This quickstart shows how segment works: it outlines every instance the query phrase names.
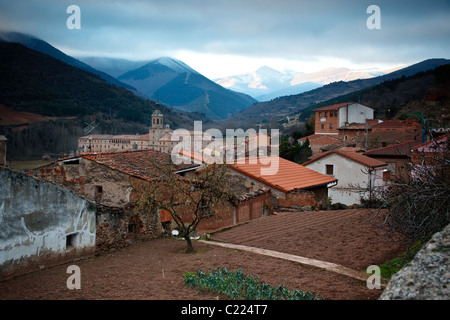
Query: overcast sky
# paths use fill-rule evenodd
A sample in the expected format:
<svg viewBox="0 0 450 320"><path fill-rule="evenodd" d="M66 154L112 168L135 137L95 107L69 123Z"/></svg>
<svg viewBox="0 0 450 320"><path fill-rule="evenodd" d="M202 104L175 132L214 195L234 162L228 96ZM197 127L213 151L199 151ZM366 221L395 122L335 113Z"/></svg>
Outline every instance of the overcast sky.
<svg viewBox="0 0 450 320"><path fill-rule="evenodd" d="M387 68L415 63L430 58L450 58L450 0L411 1L401 0L342 0L316 0L312 1L290 0L154 0L145 1L123 0L70 1L58 0L0 0L0 29L27 33L37 36L72 56L102 56L119 57L136 60L170 56L180 59L207 77L215 78L253 70L262 65L267 65L281 71L286 68L304 72L313 72L328 67L372 68ZM81 29L69 30L65 24L70 15L65 11L69 5L78 5L81 10ZM377 5L381 11L381 29L368 30L366 22L371 15L366 12L369 5Z"/></svg>

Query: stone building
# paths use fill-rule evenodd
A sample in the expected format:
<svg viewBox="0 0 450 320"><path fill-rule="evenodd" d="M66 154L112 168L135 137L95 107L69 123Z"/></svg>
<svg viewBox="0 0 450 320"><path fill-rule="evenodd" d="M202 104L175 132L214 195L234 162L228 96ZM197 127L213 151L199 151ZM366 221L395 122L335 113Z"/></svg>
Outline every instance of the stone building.
<svg viewBox="0 0 450 320"><path fill-rule="evenodd" d="M96 134L80 137L78 139L78 154L96 152L112 152L132 150L152 149L168 153L177 142L172 142L171 139L172 130L169 125L164 125L164 119L163 115L159 110L155 110L152 115L151 127L149 129L149 133L144 135L116 135Z"/></svg>
<svg viewBox="0 0 450 320"><path fill-rule="evenodd" d="M98 248L102 250L117 246L123 246L134 238L153 238L161 235L161 228L159 216L151 212L136 213L132 205L137 197L136 184L145 181L151 181L155 176L155 166L169 159L168 154L150 149L103 153L88 153L77 156L61 159L48 165L30 171L33 175L42 180L52 182L68 189L95 204L97 208L97 232L96 243ZM183 165L178 167L185 176L196 169L197 165Z"/></svg>
<svg viewBox="0 0 450 320"><path fill-rule="evenodd" d="M47 266L72 260L77 257L88 254L95 252L96 227L96 213L95 206L84 198L69 190L60 186L37 179L19 171L4 167L0 167L0 219L1 223L0 234L0 279L33 270L43 265Z"/></svg>

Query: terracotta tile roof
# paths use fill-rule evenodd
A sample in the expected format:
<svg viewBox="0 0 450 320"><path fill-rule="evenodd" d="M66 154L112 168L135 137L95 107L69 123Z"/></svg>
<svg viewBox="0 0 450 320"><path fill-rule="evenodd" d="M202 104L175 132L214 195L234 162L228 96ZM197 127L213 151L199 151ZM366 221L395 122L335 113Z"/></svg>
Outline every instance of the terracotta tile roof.
<svg viewBox="0 0 450 320"><path fill-rule="evenodd" d="M346 158L364 165L373 168L387 165L384 162L371 158L360 153L355 152L351 151L344 151L337 149L339 150L332 150L319 155L308 161L303 164L305 166L309 164L327 156L331 154L337 154L342 156Z"/></svg>
<svg viewBox="0 0 450 320"><path fill-rule="evenodd" d="M390 127L402 127L406 125L406 122L402 120L385 120L381 122L377 124L376 123L373 127L375 128Z"/></svg>
<svg viewBox="0 0 450 320"><path fill-rule="evenodd" d="M313 134L299 139L296 141L300 141L305 142L307 138L310 142L317 140L323 140L328 139L328 141L334 140L333 143L334 143L337 141L341 141L341 139L336 135L318 134Z"/></svg>
<svg viewBox="0 0 450 320"><path fill-rule="evenodd" d="M155 169L155 162L160 163L170 163L170 156L169 154L150 149L144 149L142 150L138 150L119 152L93 153L83 154L77 157L70 157L73 158L77 158L81 157L98 163L122 172L126 174L147 180L151 180L157 176L157 172ZM196 167L199 165L189 164L176 165L174 170L180 170Z"/></svg>
<svg viewBox="0 0 450 320"><path fill-rule="evenodd" d="M271 164L267 165L262 164L259 158L252 158L256 163L252 164L249 158L245 158L245 164L235 164L230 167L235 170L259 181L267 185L286 193L296 189L306 189L337 182L337 179L317 172L298 164L279 157L277 157L279 163L278 172L273 175L261 175L261 168L269 168Z"/></svg>
<svg viewBox="0 0 450 320"><path fill-rule="evenodd" d="M421 142L417 140L410 140L412 141L407 141L376 149L365 152L364 154L371 157L384 156L406 156L410 154L412 149L416 146L420 144Z"/></svg>

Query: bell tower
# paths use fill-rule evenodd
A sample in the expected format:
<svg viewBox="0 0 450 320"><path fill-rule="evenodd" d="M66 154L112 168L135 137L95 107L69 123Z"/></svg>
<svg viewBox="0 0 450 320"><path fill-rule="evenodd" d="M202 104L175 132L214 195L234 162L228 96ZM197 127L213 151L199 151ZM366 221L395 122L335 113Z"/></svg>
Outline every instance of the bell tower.
<svg viewBox="0 0 450 320"><path fill-rule="evenodd" d="M157 129L163 129L163 114L159 111L161 110L155 110L152 115L152 128Z"/></svg>

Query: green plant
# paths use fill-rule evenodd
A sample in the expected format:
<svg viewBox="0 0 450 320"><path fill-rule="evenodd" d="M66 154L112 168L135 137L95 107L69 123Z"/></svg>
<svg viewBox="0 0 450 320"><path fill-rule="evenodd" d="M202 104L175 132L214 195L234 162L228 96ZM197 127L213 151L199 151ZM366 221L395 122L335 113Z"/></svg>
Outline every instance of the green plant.
<svg viewBox="0 0 450 320"><path fill-rule="evenodd" d="M205 273L200 270L196 272L188 272L183 275L183 281L185 285L192 289L196 289L202 291L209 291L218 294L224 295L231 299L258 300L321 300L321 298L309 292L305 292L298 290L289 291L284 285L274 287L260 281L259 277L253 277L250 275L245 275L241 269L235 271L229 271L224 267L219 267L212 271Z"/></svg>

